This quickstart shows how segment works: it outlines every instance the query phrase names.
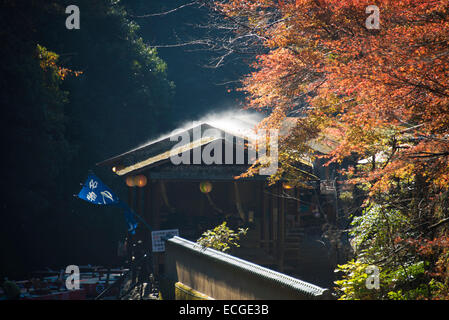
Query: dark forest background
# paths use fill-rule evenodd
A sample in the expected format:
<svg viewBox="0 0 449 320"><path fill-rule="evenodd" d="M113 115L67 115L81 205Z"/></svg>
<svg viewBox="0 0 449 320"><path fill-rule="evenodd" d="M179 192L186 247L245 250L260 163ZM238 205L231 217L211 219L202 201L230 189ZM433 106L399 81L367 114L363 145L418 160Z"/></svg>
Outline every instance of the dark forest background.
<svg viewBox="0 0 449 320"><path fill-rule="evenodd" d="M242 97L232 90L236 80L247 71L242 63L231 61L222 69L205 68L213 53L192 46L155 49L151 46L171 44L202 38L204 30L195 26L207 22L207 13L200 9L188 7L168 15L140 18L136 16L165 11L179 6L183 1L168 0L134 1L89 0L71 1L54 0L10 1L0 0L0 91L2 143L1 168L0 275L15 279L28 276L31 271L43 268L62 268L69 264L113 265L119 262L117 255L117 243L125 237L126 228L122 212L113 208L95 207L73 197L91 169L120 196L125 198L124 183L110 172L94 167L97 162L126 151L162 133L173 129L181 123L198 118L209 112L237 107ZM80 7L81 19L79 30L67 30L65 8L72 3Z"/></svg>

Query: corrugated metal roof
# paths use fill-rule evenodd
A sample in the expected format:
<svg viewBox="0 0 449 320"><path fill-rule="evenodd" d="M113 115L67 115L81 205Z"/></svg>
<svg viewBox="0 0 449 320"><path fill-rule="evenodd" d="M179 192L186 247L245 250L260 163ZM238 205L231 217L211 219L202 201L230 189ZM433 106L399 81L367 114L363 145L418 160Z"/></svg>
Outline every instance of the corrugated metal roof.
<svg viewBox="0 0 449 320"><path fill-rule="evenodd" d="M244 270L265 279L269 279L282 285L301 292L301 293L312 296L322 296L327 294L329 290L287 275L261 266L222 252L209 248L205 248L198 244L180 237L173 237L167 241L170 243L198 253L216 261L228 264L236 268Z"/></svg>

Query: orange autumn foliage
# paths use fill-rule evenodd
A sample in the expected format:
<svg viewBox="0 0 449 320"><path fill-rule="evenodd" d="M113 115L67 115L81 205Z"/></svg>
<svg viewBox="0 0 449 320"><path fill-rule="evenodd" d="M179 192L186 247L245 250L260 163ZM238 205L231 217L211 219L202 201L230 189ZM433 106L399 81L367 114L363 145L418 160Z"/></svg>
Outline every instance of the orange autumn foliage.
<svg viewBox="0 0 449 320"><path fill-rule="evenodd" d="M231 0L216 2L216 6L225 16L245 18L246 26L237 32L245 32L245 28L259 35L267 51L259 56L253 66L255 71L243 79L242 90L248 93L248 107L270 111L270 115L263 124L269 127L276 127L293 110L307 117L307 121L314 124L317 131L303 137L309 140L325 130L334 129L332 138L338 141L338 146L330 155L331 161L340 161L352 154L375 159L374 167L364 172L359 172L358 181L369 181L373 183L373 191L384 191L389 188L393 179L419 174L437 188L448 189L449 182L449 0L428 1L420 0L295 0ZM368 29L365 24L367 18L366 7L373 4L378 6L380 11L380 29Z"/></svg>

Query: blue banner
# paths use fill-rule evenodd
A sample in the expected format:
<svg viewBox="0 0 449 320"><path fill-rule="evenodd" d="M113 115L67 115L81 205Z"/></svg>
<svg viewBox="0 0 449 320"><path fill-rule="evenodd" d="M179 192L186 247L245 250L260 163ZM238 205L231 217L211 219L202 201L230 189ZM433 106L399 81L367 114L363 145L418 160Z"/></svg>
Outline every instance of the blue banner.
<svg viewBox="0 0 449 320"><path fill-rule="evenodd" d="M81 190L77 196L81 199L96 205L113 205L121 207L124 211L124 215L128 226L128 230L131 234L135 234L135 230L138 224L135 219L135 215L128 205L120 200L95 174L90 173L88 177Z"/></svg>
<svg viewBox="0 0 449 320"><path fill-rule="evenodd" d="M119 198L97 177L93 174L89 174L87 179L78 195L79 198L94 204L101 205L110 205L119 203Z"/></svg>

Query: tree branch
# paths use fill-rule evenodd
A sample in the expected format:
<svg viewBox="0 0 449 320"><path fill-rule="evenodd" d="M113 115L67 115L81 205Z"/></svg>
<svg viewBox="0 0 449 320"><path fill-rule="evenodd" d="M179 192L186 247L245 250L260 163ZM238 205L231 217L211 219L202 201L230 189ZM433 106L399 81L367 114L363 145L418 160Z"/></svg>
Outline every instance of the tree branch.
<svg viewBox="0 0 449 320"><path fill-rule="evenodd" d="M129 14L129 17L134 18L144 18L160 16L164 16L170 14L179 10L186 7L196 5L194 4L198 4L198 1L194 1L189 3L188 3L175 8L167 11L158 13L142 15L138 16L133 15Z"/></svg>

